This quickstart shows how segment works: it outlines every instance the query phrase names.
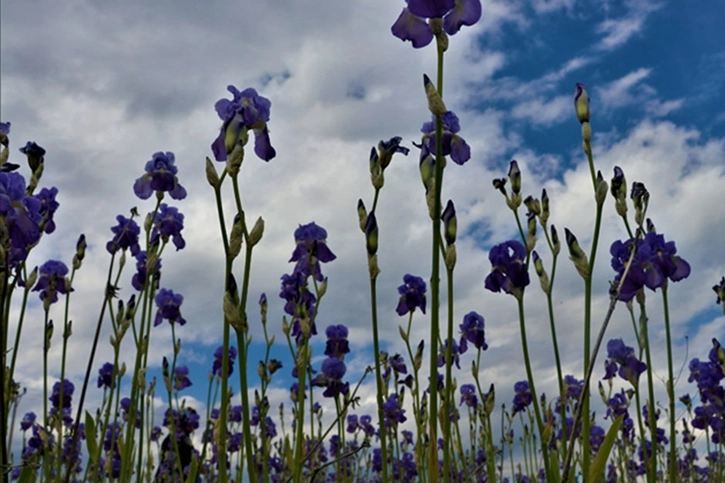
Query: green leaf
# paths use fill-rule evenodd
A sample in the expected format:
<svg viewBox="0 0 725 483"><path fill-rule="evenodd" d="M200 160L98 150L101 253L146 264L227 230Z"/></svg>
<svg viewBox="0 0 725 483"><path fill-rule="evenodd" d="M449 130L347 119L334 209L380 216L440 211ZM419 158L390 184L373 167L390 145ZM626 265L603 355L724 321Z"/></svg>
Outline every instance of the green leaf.
<svg viewBox="0 0 725 483"><path fill-rule="evenodd" d="M622 415L615 420L609 429L597 454L589 469L588 476L585 481L590 482L595 482L604 475L605 468L619 429L623 421L624 415Z"/></svg>
<svg viewBox="0 0 725 483"><path fill-rule="evenodd" d="M86 411L85 416L85 425L86 443L89 454L90 459L94 466L97 467L98 461L97 462L98 455L97 451L98 449L98 445L96 439L96 434L95 421L93 417L90 412Z"/></svg>
<svg viewBox="0 0 725 483"><path fill-rule="evenodd" d="M27 465L22 468L20 475L18 479L18 483L31 483L34 479L34 471L30 465Z"/></svg>

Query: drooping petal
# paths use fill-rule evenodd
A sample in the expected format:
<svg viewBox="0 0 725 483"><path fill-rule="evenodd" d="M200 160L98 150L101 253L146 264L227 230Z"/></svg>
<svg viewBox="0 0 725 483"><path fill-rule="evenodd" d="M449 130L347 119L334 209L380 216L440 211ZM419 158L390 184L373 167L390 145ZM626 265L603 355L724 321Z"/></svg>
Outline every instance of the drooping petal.
<svg viewBox="0 0 725 483"><path fill-rule="evenodd" d="M404 41L411 41L414 48L422 48L429 44L433 38L433 34L429 25L421 18L411 13L408 8L404 8L401 14L391 28L392 34Z"/></svg>
<svg viewBox="0 0 725 483"><path fill-rule="evenodd" d="M136 180L133 188L135 193L137 197L144 200L150 198L153 193L153 189L151 187L151 181L152 175L146 174Z"/></svg>
<svg viewBox="0 0 725 483"><path fill-rule="evenodd" d="M451 141L451 158L456 164L461 165L465 164L469 160L471 155L469 146L464 139L458 136L454 135Z"/></svg>
<svg viewBox="0 0 725 483"><path fill-rule="evenodd" d="M482 8L480 0L456 0L454 8L444 17L444 29L447 34L452 35L458 32L463 25L472 26L480 20L482 12Z"/></svg>
<svg viewBox="0 0 725 483"><path fill-rule="evenodd" d="M265 125L264 129L255 129L255 152L259 158L265 161L268 161L272 159L276 156L276 150L272 147L267 127Z"/></svg>

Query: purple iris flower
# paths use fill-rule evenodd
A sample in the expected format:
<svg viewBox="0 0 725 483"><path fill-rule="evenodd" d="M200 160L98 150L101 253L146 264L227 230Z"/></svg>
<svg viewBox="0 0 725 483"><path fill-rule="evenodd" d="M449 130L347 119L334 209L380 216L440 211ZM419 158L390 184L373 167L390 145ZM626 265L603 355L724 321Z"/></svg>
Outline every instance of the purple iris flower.
<svg viewBox="0 0 725 483"><path fill-rule="evenodd" d="M189 378L189 370L187 366L177 366L174 370L174 382L173 386L176 391L180 391L193 385Z"/></svg>
<svg viewBox="0 0 725 483"><path fill-rule="evenodd" d="M443 130L441 143L442 155L446 156L450 155L452 160L459 165L465 164L470 158L470 148L464 139L457 134L460 130L460 123L458 118L455 113L451 111L447 111L442 117ZM432 121L424 123L420 130L423 134L420 159L425 159L428 155L435 156L436 152L435 119L433 115Z"/></svg>
<svg viewBox="0 0 725 483"><path fill-rule="evenodd" d="M478 405L478 401L476 389L473 384L463 384L460 389L461 399L459 405L465 404L469 407L474 408Z"/></svg>
<svg viewBox="0 0 725 483"><path fill-rule="evenodd" d="M63 395L62 403L60 399L61 385L60 381L56 382L53 387L51 396L49 398L52 404L53 408L58 409L60 408L65 409L71 407L72 396L74 391L74 384L66 379L62 381Z"/></svg>
<svg viewBox="0 0 725 483"><path fill-rule="evenodd" d="M620 377L629 382L635 387L637 387L640 374L644 372L647 368L646 364L636 358L633 348L625 345L622 339L613 339L608 342L607 346L608 358L605 362L605 375L603 379L611 379L617 369Z"/></svg>
<svg viewBox="0 0 725 483"><path fill-rule="evenodd" d="M14 261L24 260L27 254L27 249L37 243L40 238L40 230L38 224L41 219L40 210L43 204L35 197L26 195L26 185L24 177L17 173L0 172L0 216L4 217L6 226L10 237L11 257Z"/></svg>
<svg viewBox="0 0 725 483"><path fill-rule="evenodd" d="M33 174L44 161L44 155L46 154L46 150L34 142L27 141L26 145L18 150L27 156L28 162Z"/></svg>
<svg viewBox="0 0 725 483"><path fill-rule="evenodd" d="M426 19L443 18L443 29L450 35L457 33L463 25L472 26L480 19L482 11L480 0L406 0L407 5L391 28L393 35L404 41L411 41L414 48L420 48L429 44L433 38L433 32Z"/></svg>
<svg viewBox="0 0 725 483"><path fill-rule="evenodd" d="M520 381L514 384L515 395L513 401L513 416L517 413L525 410L533 401L533 399L528 381Z"/></svg>
<svg viewBox="0 0 725 483"><path fill-rule="evenodd" d="M295 231L294 235L296 243L296 247L289 262L296 262L295 271L302 273L306 278L314 273L315 278L319 281L324 280L319 263L326 263L336 259L336 255L326 245L327 233L325 229L312 222L306 225L300 225Z"/></svg>
<svg viewBox="0 0 725 483"><path fill-rule="evenodd" d="M186 320L182 316L180 312L180 307L183 302L183 296L180 294L175 294L172 290L161 288L155 298L155 302L158 309L154 322L154 326L160 325L164 319L168 320L170 324L177 323L182 326L186 324Z"/></svg>
<svg viewBox="0 0 725 483"><path fill-rule="evenodd" d="M106 249L109 253L114 254L120 249L122 250L129 249L132 255L136 256L140 249L138 241L138 237L140 233L140 228L132 218L127 219L122 215L118 215L116 218L118 225L111 228L114 235L113 239L107 243Z"/></svg>
<svg viewBox="0 0 725 483"><path fill-rule="evenodd" d="M180 200L185 198L187 194L185 189L179 184L177 176L178 169L175 165L175 155L171 152L157 152L152 155L152 159L147 162L145 166L146 173L135 181L134 186L134 192L139 198L144 200L150 198L154 192L168 192L173 199Z"/></svg>
<svg viewBox="0 0 725 483"><path fill-rule="evenodd" d="M334 397L340 394L347 394L349 391L349 383L343 383L342 380L346 372L346 366L343 361L335 357L329 357L323 361L321 368L321 373L312 380L311 384L326 388L322 395L329 398Z"/></svg>
<svg viewBox="0 0 725 483"><path fill-rule="evenodd" d="M240 92L236 87L230 85L226 88L233 96L233 100L221 99L215 103L215 108L223 123L219 136L211 145L216 161L226 161L229 155L233 150L239 139L243 128L252 129L255 135L255 152L260 159L268 161L275 157L276 152L271 144L266 123L269 121L271 104L270 100L259 95L255 89L248 88Z"/></svg>
<svg viewBox="0 0 725 483"><path fill-rule="evenodd" d="M166 242L170 237L177 250L185 248L185 241L181 233L184 227L184 215L175 207L162 203L159 208L154 220L154 228L151 234L151 238L154 239L160 235L162 240Z"/></svg>
<svg viewBox="0 0 725 483"><path fill-rule="evenodd" d="M49 260L39 267L39 277L35 286L31 291L40 291L39 297L42 301L51 296L51 303L57 302L58 298L58 293L63 294L68 294L67 279L68 269L66 265L62 262L54 260ZM69 291L74 291L71 287Z"/></svg>
<svg viewBox="0 0 725 483"><path fill-rule="evenodd" d="M25 431L31 427L35 422L37 417L35 413L31 411L25 414L20 423L21 431Z"/></svg>
<svg viewBox="0 0 725 483"><path fill-rule="evenodd" d="M644 238L644 242L649 245L651 256L651 262L654 269L661 273L662 276L676 282L688 277L690 273L690 266L683 258L676 256L677 250L674 241L665 242L664 236L655 232L648 232Z"/></svg>
<svg viewBox="0 0 725 483"><path fill-rule="evenodd" d="M333 325L327 327L326 331L327 339L325 351L325 355L342 359L344 355L350 352L349 343L347 339L349 332L346 326L342 325Z"/></svg>
<svg viewBox="0 0 725 483"><path fill-rule="evenodd" d="M472 311L465 315L462 323L459 327L463 337L469 342L471 343L478 349L486 350L488 346L485 340L484 327L484 318L474 311Z"/></svg>
<svg viewBox="0 0 725 483"><path fill-rule="evenodd" d="M59 204L55 199L58 192L57 188L54 187L50 188L42 188L38 194L33 196L40 201L40 207L38 212L42 219L41 223L46 234L49 234L55 231L55 224L53 218L54 213L58 210Z"/></svg>
<svg viewBox="0 0 725 483"><path fill-rule="evenodd" d="M137 291L142 291L147 277L147 252L144 249L135 255L137 272L132 276L132 285ZM158 276L162 267L161 258L157 258L156 264L154 270L154 275Z"/></svg>
<svg viewBox="0 0 725 483"><path fill-rule="evenodd" d="M502 290L506 293L519 296L530 281L526 266L524 262L526 255L526 249L521 243L515 240L511 240L495 246L489 251L489 259L492 265L492 270L485 280L485 287L492 292L498 292Z"/></svg>
<svg viewBox="0 0 725 483"><path fill-rule="evenodd" d="M221 377L222 373L223 350L223 346L219 346L214 353L214 358L212 370L213 375ZM232 374L234 369L234 362L237 356L237 349L233 346L229 346L228 355L228 363L227 374L228 376Z"/></svg>
<svg viewBox="0 0 725 483"><path fill-rule="evenodd" d="M98 388L104 387L112 390L113 386L114 366L112 362L107 362L99 369L99 373L97 383Z"/></svg>
<svg viewBox="0 0 725 483"><path fill-rule="evenodd" d="M11 126L11 122L0 122L0 140L2 140L2 145L7 146L8 144L6 137L8 134L9 136Z"/></svg>
<svg viewBox="0 0 725 483"><path fill-rule="evenodd" d="M446 339L446 344L442 346L440 351L438 354L437 363L438 367L443 367L446 363L446 354L448 349L448 345L452 342L451 352L452 358L452 362L454 362L457 368L460 369L460 355L467 351L467 343L465 338L462 338L459 346L455 339L450 340Z"/></svg>
<svg viewBox="0 0 725 483"><path fill-rule="evenodd" d="M391 427L397 427L398 424L406 421L408 419L404 416L405 410L401 406L398 398L398 394L391 394L383 404L383 408L386 426Z"/></svg>
<svg viewBox="0 0 725 483"><path fill-rule="evenodd" d="M398 287L398 291L400 295L399 303L396 309L397 314L402 316L415 311L416 308L420 308L425 315L426 298L425 294L426 290L426 282L421 278L407 273L403 278L404 284Z"/></svg>

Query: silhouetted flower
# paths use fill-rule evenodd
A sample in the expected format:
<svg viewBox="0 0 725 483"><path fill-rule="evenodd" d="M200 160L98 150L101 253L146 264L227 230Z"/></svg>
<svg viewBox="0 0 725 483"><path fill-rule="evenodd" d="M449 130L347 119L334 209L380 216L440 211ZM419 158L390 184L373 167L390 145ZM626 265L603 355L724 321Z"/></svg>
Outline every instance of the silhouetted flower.
<svg viewBox="0 0 725 483"><path fill-rule="evenodd" d="M135 255L137 272L132 276L132 285L137 291L142 291L147 277L147 252L144 249ZM154 270L154 275L158 276L162 267L161 258L157 258Z"/></svg>
<svg viewBox="0 0 725 483"><path fill-rule="evenodd" d="M33 174L44 161L44 155L46 154L46 150L34 142L28 141L25 146L19 149L21 153L26 154L30 168Z"/></svg>
<svg viewBox="0 0 725 483"><path fill-rule="evenodd" d="M513 401L513 415L519 412L523 411L531 404L533 400L528 381L520 381L514 384L515 395Z"/></svg>
<svg viewBox="0 0 725 483"><path fill-rule="evenodd" d="M478 405L477 391L475 385L471 384L463 384L460 388L461 399L459 405L465 404L469 407L474 408Z"/></svg>
<svg viewBox="0 0 725 483"><path fill-rule="evenodd" d="M406 410L402 409L398 398L398 394L391 394L383 404L383 410L385 418L385 424L389 427L396 427L398 423L404 423L407 419L404 414Z"/></svg>
<svg viewBox="0 0 725 483"><path fill-rule="evenodd" d="M402 316L415 311L416 308L420 308L425 315L426 298L425 294L426 290L426 282L421 278L407 273L403 278L404 284L398 287L398 291L400 295L399 303L396 309L397 314Z"/></svg>
<svg viewBox="0 0 725 483"><path fill-rule="evenodd" d="M40 211L43 203L35 197L26 195L26 185L24 177L17 173L0 172L0 214L3 218L10 238L11 261L20 261L25 259L28 249L37 243L40 238L40 230L38 224L41 218Z"/></svg>
<svg viewBox="0 0 725 483"><path fill-rule="evenodd" d="M224 346L219 346L214 353L214 359L212 369L212 374L221 377L222 375L223 347ZM227 377L233 373L234 366L234 362L236 358L237 354L237 349L233 346L229 346L228 355L228 360Z"/></svg>
<svg viewBox="0 0 725 483"><path fill-rule="evenodd" d="M66 294L74 289L68 287L67 281L68 267L62 262L54 260L49 260L39 267L39 277L35 286L31 291L39 291L40 300L44 300L50 296L52 304L58 301L58 294Z"/></svg>
<svg viewBox="0 0 725 483"><path fill-rule="evenodd" d="M38 194L33 196L40 201L40 206L38 212L38 214L42 217L40 223L43 227L43 231L47 234L53 233L55 230L55 225L53 217L59 206L59 204L56 200L56 196L58 192L57 188L54 187L50 188L42 188Z"/></svg>
<svg viewBox="0 0 725 483"><path fill-rule="evenodd" d="M144 200L150 198L154 192L168 192L173 199L180 200L185 198L187 194L185 189L179 184L177 176L178 169L175 165L175 155L171 152L157 152L152 155L152 159L147 162L145 166L146 173L135 181L134 186L134 192L139 198Z"/></svg>
<svg viewBox="0 0 725 483"><path fill-rule="evenodd" d="M49 398L54 409L66 409L71 407L72 396L74 391L74 384L66 379L62 381L63 394L62 405L60 400L61 394L61 382L59 381L54 384L51 395Z"/></svg>
<svg viewBox="0 0 725 483"><path fill-rule="evenodd" d="M326 331L327 339L325 351L325 355L342 359L344 355L350 352L349 343L347 339L349 333L347 327L341 324L339 325L332 325L327 327Z"/></svg>
<svg viewBox="0 0 725 483"><path fill-rule="evenodd" d="M181 233L184 227L184 215L175 207L162 203L159 208L154 220L154 227L151 234L151 239L153 240L160 235L163 242L167 242L171 238L177 251L185 247L185 241Z"/></svg>
<svg viewBox="0 0 725 483"><path fill-rule="evenodd" d="M31 412L26 413L23 417L20 423L21 431L25 431L31 427L35 422L37 417L35 413L31 411Z"/></svg>
<svg viewBox="0 0 725 483"><path fill-rule="evenodd" d="M469 342L471 343L478 349L486 350L488 346L485 340L484 327L484 318L473 310L464 316L463 322L459 327L463 337Z"/></svg>
<svg viewBox="0 0 725 483"><path fill-rule="evenodd" d="M99 373L97 383L97 388L102 388L100 387L111 389L114 387L113 381L114 373L114 366L112 362L107 362L99 369Z"/></svg>
<svg viewBox="0 0 725 483"><path fill-rule="evenodd" d="M608 359L605 363L606 373L603 379L610 379L618 367L618 373L621 378L628 381L635 387L638 385L639 375L647 369L647 365L636 358L633 348L625 345L622 339L612 339L607 343Z"/></svg>
<svg viewBox="0 0 725 483"><path fill-rule="evenodd" d="M327 246L326 242L327 236L326 230L312 222L306 225L301 225L296 229L294 234L296 247L289 261L290 262L296 262L295 271L300 272L306 277L314 274L315 278L319 281L325 280L321 272L319 262L326 263L335 260L336 257Z"/></svg>
<svg viewBox="0 0 725 483"><path fill-rule="evenodd" d="M180 391L193 385L192 383L188 376L189 376L189 370L187 366L177 366L174 370L174 381L173 386L176 391Z"/></svg>
<svg viewBox="0 0 725 483"><path fill-rule="evenodd" d="M183 296L180 294L175 294L172 290L161 288L155 298L155 302L158 309L153 326L159 326L165 318L170 324L177 323L182 326L186 324L186 320L182 316L180 312L180 306L183 302Z"/></svg>

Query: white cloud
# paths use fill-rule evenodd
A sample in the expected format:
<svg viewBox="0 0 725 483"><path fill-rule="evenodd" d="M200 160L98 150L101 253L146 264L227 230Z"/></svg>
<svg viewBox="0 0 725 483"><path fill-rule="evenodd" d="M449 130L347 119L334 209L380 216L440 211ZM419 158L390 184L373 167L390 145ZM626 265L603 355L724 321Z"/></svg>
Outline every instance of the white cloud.
<svg viewBox="0 0 725 483"><path fill-rule="evenodd" d="M599 23L596 28L597 32L603 35L596 47L599 50L606 51L610 51L620 47L626 43L632 37L642 32L645 23L650 15L662 6L649 0L634 0L627 2L627 13L618 18L609 18Z"/></svg>

